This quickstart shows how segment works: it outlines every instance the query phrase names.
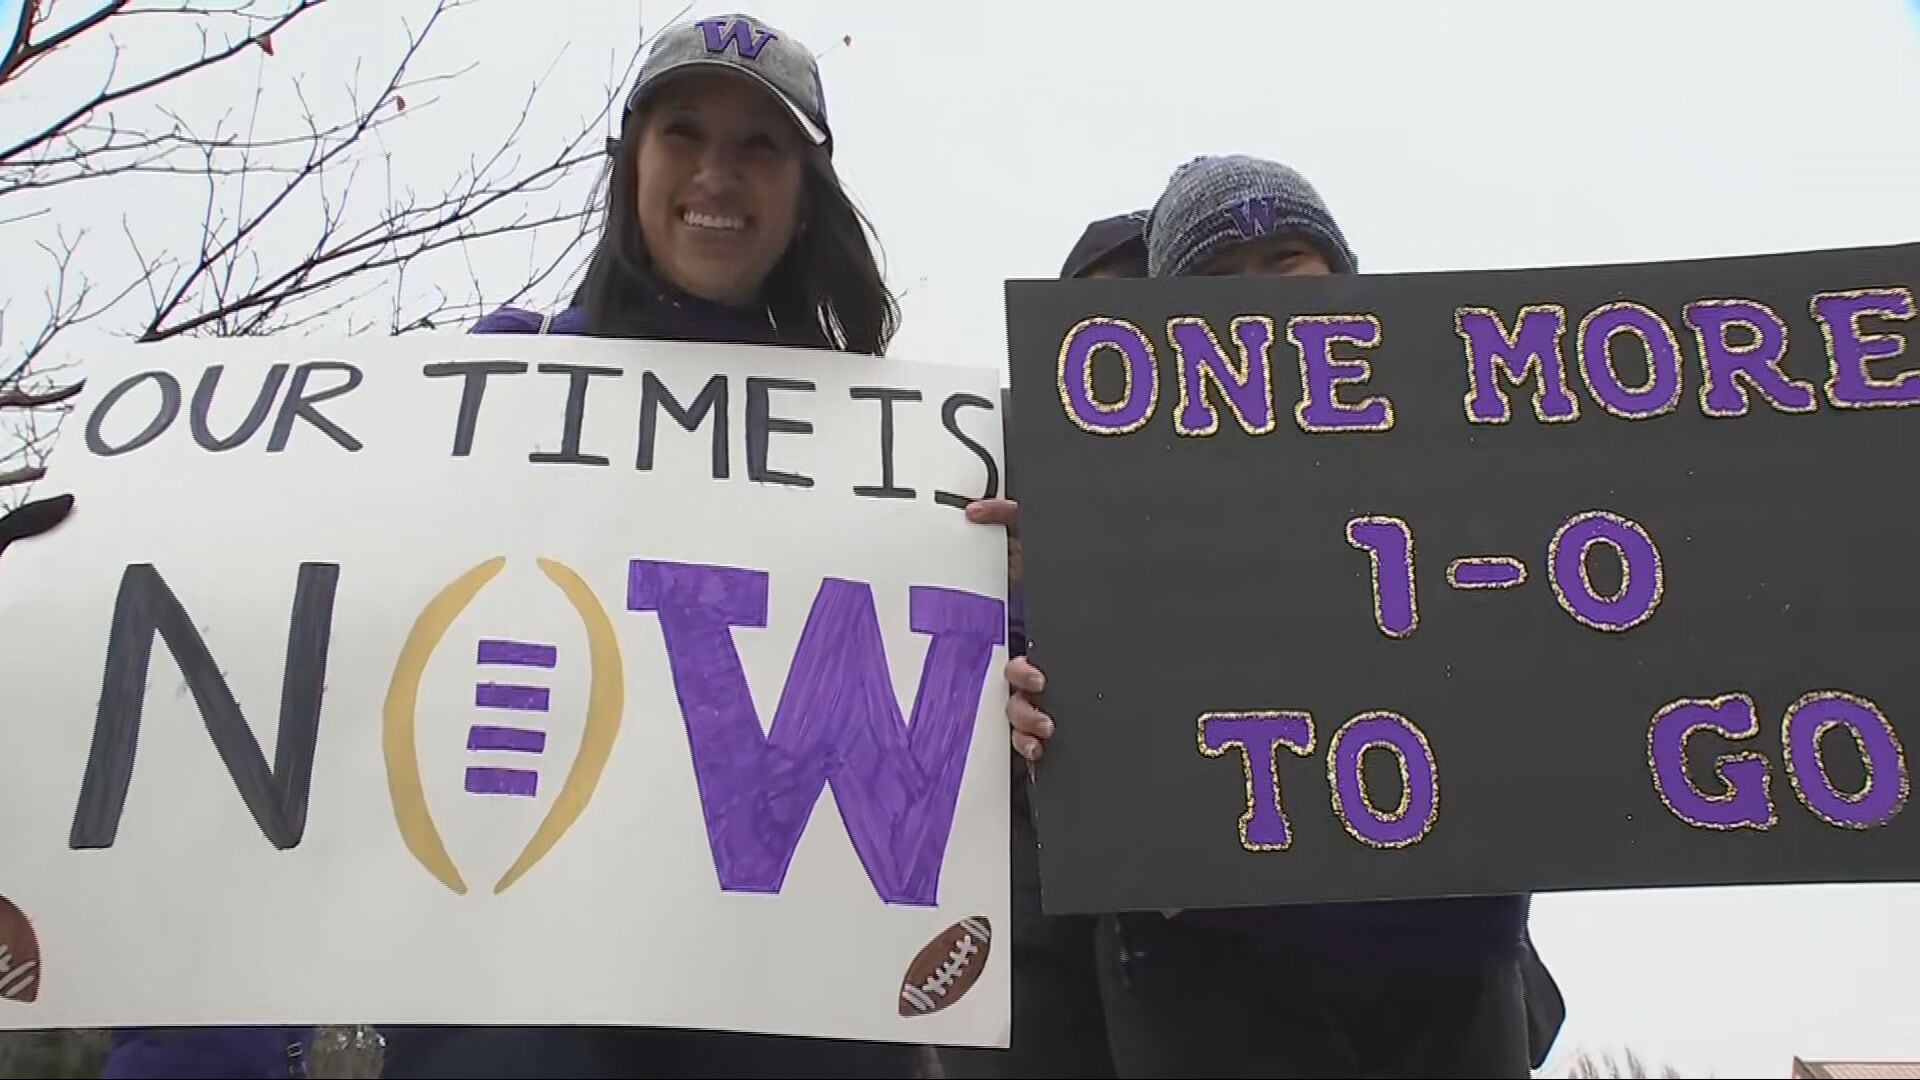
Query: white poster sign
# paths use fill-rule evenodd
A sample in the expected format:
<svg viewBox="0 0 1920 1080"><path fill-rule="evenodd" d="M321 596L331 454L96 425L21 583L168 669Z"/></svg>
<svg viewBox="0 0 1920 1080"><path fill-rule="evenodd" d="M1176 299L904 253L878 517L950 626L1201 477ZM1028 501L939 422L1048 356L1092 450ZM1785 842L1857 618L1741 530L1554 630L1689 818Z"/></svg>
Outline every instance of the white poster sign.
<svg viewBox="0 0 1920 1080"><path fill-rule="evenodd" d="M183 341L129 349L93 366L38 495L74 494L74 514L54 532L13 545L0 562L0 807L0 1027L288 1023L602 1024L696 1028L1004 1047L1009 1027L1006 734L1006 547L1001 529L966 523L960 505L1000 488L1002 442L997 373L800 350L519 336L433 336L368 340Z"/></svg>

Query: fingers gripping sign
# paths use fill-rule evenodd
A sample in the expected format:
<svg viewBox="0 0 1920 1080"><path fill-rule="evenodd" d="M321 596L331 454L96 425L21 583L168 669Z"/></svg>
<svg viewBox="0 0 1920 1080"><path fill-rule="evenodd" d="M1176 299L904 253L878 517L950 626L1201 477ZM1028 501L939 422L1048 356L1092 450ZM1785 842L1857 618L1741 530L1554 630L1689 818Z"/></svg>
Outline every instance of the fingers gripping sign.
<svg viewBox="0 0 1920 1080"><path fill-rule="evenodd" d="M1008 663L1005 674L1011 687L1007 708L1013 748L1030 762L1037 762L1043 754L1043 741L1053 735L1054 725L1051 717L1038 706L1036 699L1043 692L1045 681L1043 673L1025 657L1018 657Z"/></svg>
<svg viewBox="0 0 1920 1080"><path fill-rule="evenodd" d="M1044 689L1045 679L1041 670L1023 655L1010 660L1004 672L1010 688L1007 711L1013 748L1028 762L1037 762L1043 754L1043 741L1054 732L1053 720L1039 706L1037 699ZM1019 585L1022 566L1019 533L1019 510L1017 501L1001 498L977 500L967 506L968 521L980 524L1004 526L1008 534L1009 588Z"/></svg>
<svg viewBox="0 0 1920 1080"><path fill-rule="evenodd" d="M1019 532L1019 520L1018 503L1010 499L990 498L971 502L966 509L968 520L974 523L1005 526L1008 538L1009 576L1010 587L1019 583L1022 565Z"/></svg>

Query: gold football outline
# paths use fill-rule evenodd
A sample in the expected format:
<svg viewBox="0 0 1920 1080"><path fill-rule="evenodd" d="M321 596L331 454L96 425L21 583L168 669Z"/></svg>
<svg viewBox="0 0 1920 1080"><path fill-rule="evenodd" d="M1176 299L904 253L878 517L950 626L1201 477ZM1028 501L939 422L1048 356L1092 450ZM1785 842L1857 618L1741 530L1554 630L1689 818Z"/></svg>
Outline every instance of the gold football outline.
<svg viewBox="0 0 1920 1080"><path fill-rule="evenodd" d="M425 667L454 621L505 566L505 556L496 556L469 569L441 590L418 615L397 658L383 709L383 751L395 820L407 849L433 877L459 896L469 891L426 804L415 736L417 703ZM536 559L544 575L563 592L583 622L589 645L590 679L588 702L580 749L565 782L539 827L492 891L501 894L536 865L575 823L594 794L618 734L624 709L624 680L617 636L604 607L577 573L553 559Z"/></svg>

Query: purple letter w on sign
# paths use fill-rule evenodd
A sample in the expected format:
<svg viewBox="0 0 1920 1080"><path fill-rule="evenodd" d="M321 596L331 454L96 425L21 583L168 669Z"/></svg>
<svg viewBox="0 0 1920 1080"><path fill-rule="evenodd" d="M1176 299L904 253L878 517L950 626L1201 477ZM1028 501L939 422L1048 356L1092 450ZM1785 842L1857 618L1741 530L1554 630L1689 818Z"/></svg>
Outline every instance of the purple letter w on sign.
<svg viewBox="0 0 1920 1080"><path fill-rule="evenodd" d="M995 647L1006 642L1005 609L1000 600L952 589L913 586L909 594L911 631L930 637L909 724L903 721L871 589L865 582L823 579L794 652L771 725L763 731L731 628L767 626L768 573L748 569L636 560L630 563L628 608L658 615L685 724L719 884L728 891L778 893L810 815L825 786L830 784L849 838L879 896L886 902L933 906L977 711Z"/></svg>

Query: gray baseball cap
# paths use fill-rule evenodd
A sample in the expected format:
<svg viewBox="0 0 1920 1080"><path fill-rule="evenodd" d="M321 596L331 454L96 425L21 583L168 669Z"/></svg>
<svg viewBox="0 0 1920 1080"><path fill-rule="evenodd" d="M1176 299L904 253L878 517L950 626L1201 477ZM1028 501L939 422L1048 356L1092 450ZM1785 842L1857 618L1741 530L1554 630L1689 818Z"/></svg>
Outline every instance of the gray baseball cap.
<svg viewBox="0 0 1920 1080"><path fill-rule="evenodd" d="M1260 236L1299 233L1314 242L1337 274L1357 271L1357 259L1322 197L1303 175L1286 165L1244 155L1198 156L1175 170L1150 216L1145 230L1150 278L1181 276L1228 247Z"/></svg>
<svg viewBox="0 0 1920 1080"><path fill-rule="evenodd" d="M812 143L833 150L819 70L810 48L749 15L735 14L717 16L666 29L658 37L642 66L624 109L630 114L669 76L700 68L730 71L750 78L775 95L787 108Z"/></svg>

